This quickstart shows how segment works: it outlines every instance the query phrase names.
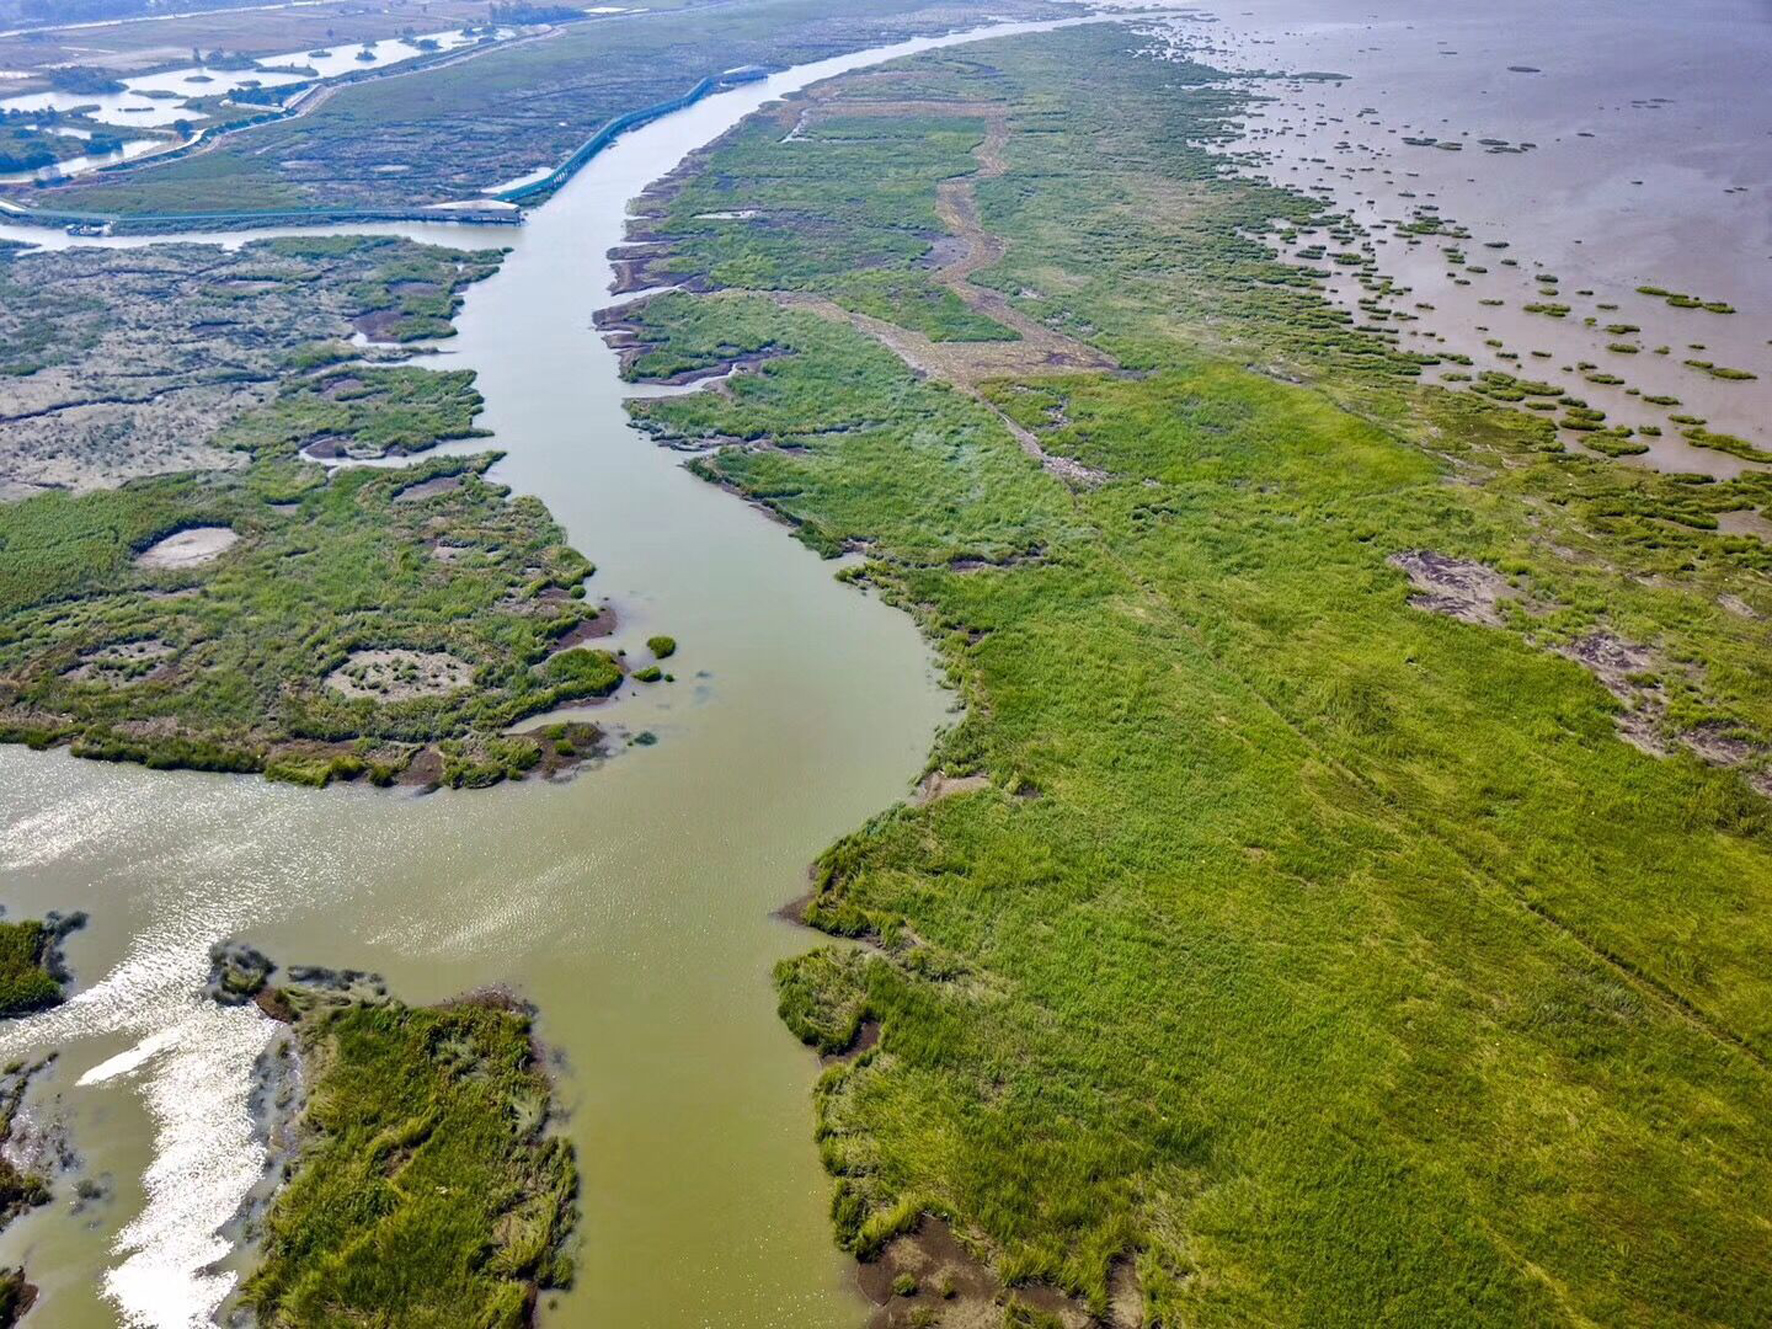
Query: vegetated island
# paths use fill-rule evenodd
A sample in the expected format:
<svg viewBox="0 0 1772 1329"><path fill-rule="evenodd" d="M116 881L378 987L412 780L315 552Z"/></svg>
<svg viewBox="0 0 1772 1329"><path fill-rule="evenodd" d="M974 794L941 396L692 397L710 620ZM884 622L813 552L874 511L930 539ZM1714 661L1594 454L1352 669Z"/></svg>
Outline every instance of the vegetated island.
<svg viewBox="0 0 1772 1329"><path fill-rule="evenodd" d="M51 913L43 920L0 921L0 1019L11 1019L59 1004L71 977L61 954L61 943L69 934L85 925L88 916L78 911L68 914Z"/></svg>
<svg viewBox="0 0 1772 1329"><path fill-rule="evenodd" d="M608 615L586 599L591 567L540 503L486 480L495 452L372 469L338 463L423 453L444 440L472 438L481 401L468 371L436 372L401 363L413 343L448 335L462 288L496 270L498 258L373 237L307 237L251 243L234 252L196 245L0 254L0 326L8 333L0 392L0 474L20 500L0 505L0 741L69 745L78 756L265 775L315 785L339 778L467 787L564 770L599 753L600 731L580 721L511 735L513 723L563 704L608 695L625 677L616 656L588 644L608 631Z"/></svg>
<svg viewBox="0 0 1772 1329"><path fill-rule="evenodd" d="M661 442L697 448L694 470L776 512L815 550L866 554L855 576L918 617L968 709L939 742L920 792L822 857L804 921L865 945L815 951L778 969L782 1017L827 1059L813 1099L838 1240L859 1258L882 1325L1631 1322L1694 1325L1752 1319L1772 1298L1761 1198L1772 1191L1772 980L1760 958L1772 940L1772 676L1765 670L1772 550L1718 520L1772 501L1772 480L1662 474L1573 448L1521 402L1423 382L1434 361L1362 330L1265 237L1321 222L1321 202L1235 174L1211 146L1234 136L1249 94L1138 33L1098 25L938 52L816 88L748 120L649 197L621 259L629 286L686 285L605 318L635 377L742 371L697 394L630 404Z"/></svg>
<svg viewBox="0 0 1772 1329"><path fill-rule="evenodd" d="M61 1003L70 977L60 953L60 941L87 921L83 913L52 914L42 920L0 921L0 1020L12 1019ZM5 1152L20 1105L31 1078L48 1064L52 1057L32 1062L15 1062L0 1070L0 1230L25 1212L47 1203L52 1195L47 1179L21 1167ZM0 1268L0 1326L15 1325L36 1300L36 1289L27 1281L23 1267Z"/></svg>
<svg viewBox="0 0 1772 1329"><path fill-rule="evenodd" d="M571 1143L550 1130L553 1091L532 1031L534 1010L506 994L486 991L434 1006L413 1008L391 997L375 975L293 967L287 983L270 984L276 966L259 952L238 944L217 948L210 993L225 1004L252 1004L289 1027L261 1060L261 1105L273 1152L270 1194L247 1224L260 1258L237 1297L266 1329L305 1329L342 1324L467 1325L512 1329L531 1324L538 1293L570 1285L573 1265L567 1249L576 1217L577 1176Z"/></svg>

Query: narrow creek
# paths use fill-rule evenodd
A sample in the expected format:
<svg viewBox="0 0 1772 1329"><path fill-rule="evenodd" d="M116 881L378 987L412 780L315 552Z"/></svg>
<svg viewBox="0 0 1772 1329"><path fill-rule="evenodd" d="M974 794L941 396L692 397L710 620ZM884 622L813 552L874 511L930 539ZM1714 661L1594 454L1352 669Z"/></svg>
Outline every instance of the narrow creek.
<svg viewBox="0 0 1772 1329"><path fill-rule="evenodd" d="M72 1175L57 1180L55 1201L0 1235L0 1264L23 1264L43 1295L33 1319L67 1329L127 1323L158 1328L207 1324L234 1281L228 1242L216 1234L263 1166L247 1107L250 1063L266 1036L257 1014L216 1009L199 996L213 942L240 935L283 961L375 970L411 1002L507 982L539 1004L584 1182L576 1290L543 1304L546 1325L848 1326L863 1309L828 1230L825 1184L811 1140L809 1090L816 1066L776 1022L769 967L814 939L774 917L823 845L906 794L950 705L910 620L832 579L834 570L748 506L697 480L627 424L615 359L590 326L613 278L604 254L620 240L627 202L684 156L766 101L825 77L931 47L1060 25L1003 24L810 64L708 99L620 139L519 230L365 226L451 245L513 245L503 271L473 290L439 364L477 370L503 483L541 497L599 569L591 588L619 608L618 646L663 630L679 637L678 683L614 700L601 718L660 738L570 782L418 797L352 788L311 791L195 772L162 773L0 747L0 871L13 917L84 908L93 920L67 947L81 990L65 1005L0 1032L0 1059L61 1053L27 1102L26 1142L65 1139L103 1193L74 1207ZM3 234L40 243L75 243L60 235L5 226Z"/></svg>

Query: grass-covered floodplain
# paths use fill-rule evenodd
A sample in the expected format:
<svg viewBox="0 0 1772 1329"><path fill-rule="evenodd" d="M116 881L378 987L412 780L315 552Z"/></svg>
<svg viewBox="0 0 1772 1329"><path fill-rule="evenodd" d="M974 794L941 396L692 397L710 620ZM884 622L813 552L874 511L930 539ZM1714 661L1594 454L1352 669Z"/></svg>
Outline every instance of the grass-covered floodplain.
<svg viewBox="0 0 1772 1329"><path fill-rule="evenodd" d="M472 997L437 1007L413 1008L386 999L342 998L297 987L271 990L269 1001L294 1015L308 1098L298 1130L301 1143L265 1220L261 1262L241 1293L266 1329L301 1329L362 1324L512 1329L530 1323L538 1290L570 1284L573 1264L564 1249L574 1219L577 1178L571 1146L548 1131L551 1089L532 1043L530 1012L501 999Z"/></svg>
<svg viewBox="0 0 1772 1329"><path fill-rule="evenodd" d="M1419 384L1420 361L1362 333L1256 236L1275 218L1308 223L1314 202L1229 176L1207 150L1243 102L1203 69L1140 57L1124 31L1085 28L921 58L854 82L839 96L904 104L863 138L763 114L719 145L644 224L675 247L650 270L731 290L656 298L634 318L654 365L708 364L766 346L773 357L714 391L632 407L660 436L723 442L697 469L782 514L815 549L866 551L861 577L919 617L968 707L931 758L952 792L888 811L823 856L806 921L868 946L788 963L778 975L788 1025L834 1060L815 1097L838 1240L863 1259L893 1261L902 1236L938 1215L1000 1279L1012 1322L1107 1314L1126 1284L1144 1324L1745 1324L1772 1299L1764 1205L1772 1189L1772 1119L1764 1110L1772 1048L1772 816L1759 790L1772 731L1766 546L1719 530L1717 514L1763 505L1766 482L1663 475L1565 449L1549 423L1517 405ZM877 183L926 196L905 214L919 232L956 165L942 100L1004 104L1003 171L974 181L978 218L1006 249L970 281L1115 358L1121 371L1013 375L974 387L919 374L848 320L782 306L775 289L840 296L864 247L872 270L919 263L858 203ZM1410 577L1424 550L1454 562L1488 598L1425 591ZM773 210L772 225L846 237L830 263L747 221L704 218ZM933 1324L958 1311L913 1278L888 1321ZM1073 1299L1054 1310L1015 1305L1054 1287Z"/></svg>

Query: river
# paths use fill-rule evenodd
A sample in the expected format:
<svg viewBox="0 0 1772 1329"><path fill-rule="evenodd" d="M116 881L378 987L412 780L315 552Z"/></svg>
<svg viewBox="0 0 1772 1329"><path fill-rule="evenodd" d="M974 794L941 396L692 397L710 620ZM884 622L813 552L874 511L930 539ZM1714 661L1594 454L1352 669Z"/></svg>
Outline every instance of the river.
<svg viewBox="0 0 1772 1329"><path fill-rule="evenodd" d="M604 254L620 240L626 202L683 157L765 102L821 78L934 46L1057 26L1012 23L815 62L713 97L623 137L520 228L357 227L446 243L513 245L502 272L471 290L441 363L477 370L503 483L541 497L599 569L591 589L618 606L620 646L662 630L679 637L678 683L618 699L601 716L660 738L572 781L419 797L355 787L310 791L248 779L100 764L0 748L0 868L12 917L85 908L93 921L67 945L80 990L68 1003L0 1034L5 1059L62 1050L29 1099L27 1135L64 1132L106 1194L75 1211L67 1177L53 1202L0 1235L0 1264L24 1263L43 1296L33 1321L73 1329L127 1322L161 1329L207 1323L234 1281L217 1231L263 1166L246 1107L250 1063L268 1035L256 1012L220 1010L200 998L211 944L238 935L285 961L378 970L402 998L423 1003L489 983L511 983L541 1007L540 1036L561 1060L560 1099L584 1180L577 1288L543 1305L547 1326L851 1326L863 1315L850 1272L830 1240L825 1181L811 1139L810 1089L817 1065L775 1020L770 964L816 940L774 917L825 844L907 793L951 704L909 619L833 579L833 570L752 508L697 480L627 423L615 358L590 327L613 278ZM12 227L7 236L60 245L68 236Z"/></svg>

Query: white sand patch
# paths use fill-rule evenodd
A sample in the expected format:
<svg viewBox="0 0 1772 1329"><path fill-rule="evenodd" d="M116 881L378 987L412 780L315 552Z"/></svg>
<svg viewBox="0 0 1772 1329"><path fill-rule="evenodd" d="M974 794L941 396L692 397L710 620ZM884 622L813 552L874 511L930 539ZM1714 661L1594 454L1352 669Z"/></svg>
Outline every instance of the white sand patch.
<svg viewBox="0 0 1772 1329"><path fill-rule="evenodd" d="M239 541L239 534L225 525L187 528L164 538L140 553L135 560L140 567L175 569L199 565L212 561Z"/></svg>

